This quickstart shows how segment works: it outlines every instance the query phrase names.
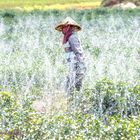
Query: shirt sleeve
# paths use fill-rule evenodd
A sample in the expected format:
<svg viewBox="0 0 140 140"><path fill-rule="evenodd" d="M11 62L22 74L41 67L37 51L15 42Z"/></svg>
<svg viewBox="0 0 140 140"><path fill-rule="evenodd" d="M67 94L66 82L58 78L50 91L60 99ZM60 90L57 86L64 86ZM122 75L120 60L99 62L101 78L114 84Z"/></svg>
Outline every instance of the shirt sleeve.
<svg viewBox="0 0 140 140"><path fill-rule="evenodd" d="M77 36L74 35L69 38L69 43L72 50L76 56L78 60L79 61L83 61L81 59L83 54L82 51L81 47L80 42Z"/></svg>

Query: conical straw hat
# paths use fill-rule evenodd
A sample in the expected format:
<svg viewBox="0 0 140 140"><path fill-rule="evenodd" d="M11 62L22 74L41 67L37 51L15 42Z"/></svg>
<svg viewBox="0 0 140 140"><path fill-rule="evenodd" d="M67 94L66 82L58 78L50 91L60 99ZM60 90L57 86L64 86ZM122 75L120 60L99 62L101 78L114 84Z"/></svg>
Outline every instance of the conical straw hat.
<svg viewBox="0 0 140 140"><path fill-rule="evenodd" d="M65 19L58 24L55 28L57 31L62 31L62 27L68 25L73 25L74 27L75 32L76 31L80 31L81 29L80 25L70 17L66 17Z"/></svg>

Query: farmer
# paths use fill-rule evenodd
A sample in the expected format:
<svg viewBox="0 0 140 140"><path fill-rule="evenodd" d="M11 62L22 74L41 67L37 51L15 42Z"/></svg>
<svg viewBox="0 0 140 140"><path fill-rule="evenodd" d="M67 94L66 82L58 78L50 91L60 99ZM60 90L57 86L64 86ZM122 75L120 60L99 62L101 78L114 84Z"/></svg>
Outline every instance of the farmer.
<svg viewBox="0 0 140 140"><path fill-rule="evenodd" d="M77 31L80 31L81 29L80 25L75 22L72 18L68 17L61 22L55 27L56 30L62 32L64 36L63 38L63 42L64 48L66 54L66 58L69 70L69 73L67 77L66 87L66 91L68 95L71 95L74 90L80 91L82 86L82 82L85 74L86 68L84 62L83 51L80 44L79 40L77 36Z"/></svg>

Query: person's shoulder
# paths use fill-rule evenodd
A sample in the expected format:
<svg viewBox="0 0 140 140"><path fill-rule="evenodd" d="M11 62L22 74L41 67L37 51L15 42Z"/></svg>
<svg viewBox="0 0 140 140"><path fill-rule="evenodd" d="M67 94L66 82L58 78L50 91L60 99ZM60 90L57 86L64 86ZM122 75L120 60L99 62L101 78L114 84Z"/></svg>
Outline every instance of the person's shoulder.
<svg viewBox="0 0 140 140"><path fill-rule="evenodd" d="M69 41L74 41L72 40L78 39L78 37L76 33L74 33L69 37Z"/></svg>

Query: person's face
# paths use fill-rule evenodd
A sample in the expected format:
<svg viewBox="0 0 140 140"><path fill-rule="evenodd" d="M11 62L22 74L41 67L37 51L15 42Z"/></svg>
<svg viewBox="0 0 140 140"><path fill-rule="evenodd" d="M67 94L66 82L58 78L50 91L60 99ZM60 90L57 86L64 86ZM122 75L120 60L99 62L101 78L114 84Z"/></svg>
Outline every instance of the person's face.
<svg viewBox="0 0 140 140"><path fill-rule="evenodd" d="M62 31L63 34L66 34L70 27L71 26L63 26Z"/></svg>

